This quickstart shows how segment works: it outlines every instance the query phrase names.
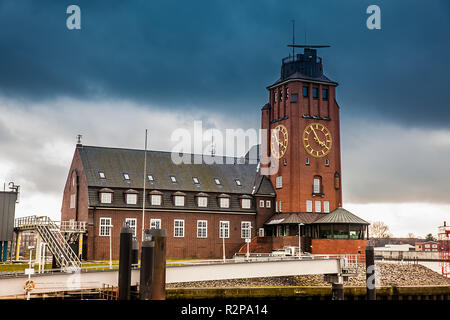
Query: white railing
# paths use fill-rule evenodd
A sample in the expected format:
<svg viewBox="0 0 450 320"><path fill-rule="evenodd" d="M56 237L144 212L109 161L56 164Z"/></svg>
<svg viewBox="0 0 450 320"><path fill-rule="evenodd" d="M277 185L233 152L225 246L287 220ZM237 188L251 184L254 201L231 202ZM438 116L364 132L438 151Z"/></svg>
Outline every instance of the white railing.
<svg viewBox="0 0 450 320"><path fill-rule="evenodd" d="M63 221L59 222L59 227L62 232L72 232L81 233L86 232L86 228L87 224L85 221L78 221L71 220L67 221Z"/></svg>

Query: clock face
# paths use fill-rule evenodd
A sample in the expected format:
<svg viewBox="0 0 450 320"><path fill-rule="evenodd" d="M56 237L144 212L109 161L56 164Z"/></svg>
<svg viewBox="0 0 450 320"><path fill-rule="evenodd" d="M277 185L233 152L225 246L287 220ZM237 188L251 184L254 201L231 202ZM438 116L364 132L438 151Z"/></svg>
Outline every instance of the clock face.
<svg viewBox="0 0 450 320"><path fill-rule="evenodd" d="M279 125L277 126L271 130L271 153L275 158L279 159L285 155L288 145L288 133L286 127L283 125Z"/></svg>
<svg viewBox="0 0 450 320"><path fill-rule="evenodd" d="M312 155L314 157L319 158L323 157L327 155L331 149L332 145L332 137L330 132L327 127L322 124L318 123L312 123L307 126L304 131L302 138L304 147L308 154Z"/></svg>

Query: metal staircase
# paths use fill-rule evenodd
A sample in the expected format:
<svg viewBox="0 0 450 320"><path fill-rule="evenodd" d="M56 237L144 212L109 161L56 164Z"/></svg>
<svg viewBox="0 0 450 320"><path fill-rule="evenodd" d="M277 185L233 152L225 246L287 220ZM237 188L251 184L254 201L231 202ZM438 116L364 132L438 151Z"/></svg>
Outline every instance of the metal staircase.
<svg viewBox="0 0 450 320"><path fill-rule="evenodd" d="M77 256L73 251L62 234L58 225L52 221L48 216L31 216L22 218L15 219L15 229L18 231L36 231L45 243L47 243L48 248L53 255L57 262L61 267L62 270L75 272L81 269L81 262Z"/></svg>

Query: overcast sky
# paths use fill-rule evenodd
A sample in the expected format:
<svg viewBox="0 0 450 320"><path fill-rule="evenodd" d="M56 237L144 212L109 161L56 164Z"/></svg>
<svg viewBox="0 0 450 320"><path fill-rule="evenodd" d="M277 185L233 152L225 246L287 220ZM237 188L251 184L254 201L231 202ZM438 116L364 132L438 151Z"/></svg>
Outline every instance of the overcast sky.
<svg viewBox="0 0 450 320"><path fill-rule="evenodd" d="M83 134L83 144L115 147L142 148L145 128L150 130L151 149L171 150L170 133L179 128L192 129L194 120L202 120L204 129L260 128L260 109L268 100L267 87L279 78L281 59L291 52L286 46L292 39L292 18L296 21L296 43L330 44L331 48L320 50L326 76L339 83L337 97L341 112L344 207L369 221L384 220L396 236L406 236L408 232L423 236L428 233L436 233L437 227L450 218L450 93L448 76L450 72L450 2L445 0L421 1L247 1L242 3L226 1L19 1L0 0L0 182L14 181L22 187L21 201L17 208L17 216L40 214L59 220L62 192L74 150L76 134ZM376 3L381 9L381 30L369 30L366 26L366 7ZM66 8L75 3L81 8L81 30L68 30Z"/></svg>

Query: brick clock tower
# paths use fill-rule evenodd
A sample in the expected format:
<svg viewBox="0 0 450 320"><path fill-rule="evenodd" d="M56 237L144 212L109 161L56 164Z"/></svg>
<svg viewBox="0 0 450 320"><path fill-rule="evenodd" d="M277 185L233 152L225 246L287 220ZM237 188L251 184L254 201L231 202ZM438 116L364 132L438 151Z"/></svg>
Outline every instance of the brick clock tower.
<svg viewBox="0 0 450 320"><path fill-rule="evenodd" d="M262 129L267 129L267 153L272 159L266 167L270 166L271 173L269 177L276 189L276 211L283 213L297 213L301 212L324 213L329 213L342 206L341 173L340 130L339 107L335 99L337 82L332 81L323 74L322 59L317 54L316 46L295 46L305 48L303 53L287 57L282 60L281 73L280 79L268 87L269 95L269 102L262 109ZM278 166L273 165L278 160Z"/></svg>

